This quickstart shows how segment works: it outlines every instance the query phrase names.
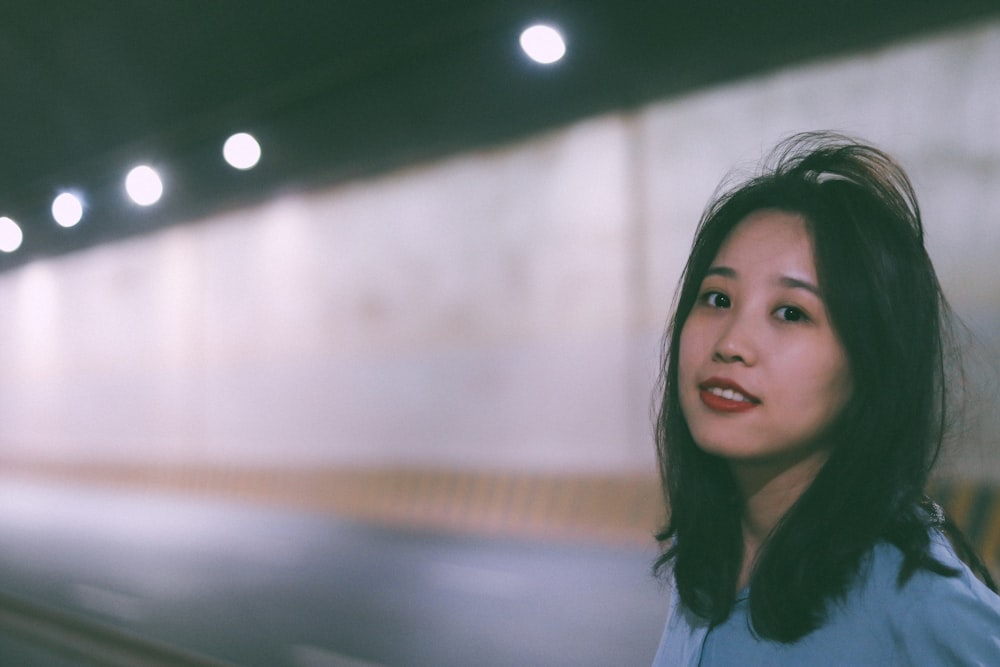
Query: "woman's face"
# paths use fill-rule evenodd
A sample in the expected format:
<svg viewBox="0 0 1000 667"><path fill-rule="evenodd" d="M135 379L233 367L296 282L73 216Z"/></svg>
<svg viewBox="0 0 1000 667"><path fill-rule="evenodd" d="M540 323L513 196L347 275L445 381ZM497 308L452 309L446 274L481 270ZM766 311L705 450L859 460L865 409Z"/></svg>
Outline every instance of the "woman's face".
<svg viewBox="0 0 1000 667"><path fill-rule="evenodd" d="M852 383L844 350L832 327L818 286L812 238L801 216L774 210L762 210L749 215L734 228L721 247L701 284L698 299L681 330L678 380L681 406L695 442L704 450L734 462L791 463L809 458L825 460L828 451L822 435L850 398Z"/></svg>

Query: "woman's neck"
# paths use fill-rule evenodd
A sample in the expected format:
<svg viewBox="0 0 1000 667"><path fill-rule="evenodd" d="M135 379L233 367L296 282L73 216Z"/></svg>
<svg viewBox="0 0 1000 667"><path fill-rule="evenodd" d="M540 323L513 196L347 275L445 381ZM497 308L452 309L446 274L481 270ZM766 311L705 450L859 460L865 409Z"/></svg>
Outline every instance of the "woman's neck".
<svg viewBox="0 0 1000 667"><path fill-rule="evenodd" d="M744 551L739 584L740 590L748 584L761 549L783 517L810 485L828 458L827 450L815 450L808 456L789 464L777 462L731 461L730 466L744 499L744 509L742 520Z"/></svg>

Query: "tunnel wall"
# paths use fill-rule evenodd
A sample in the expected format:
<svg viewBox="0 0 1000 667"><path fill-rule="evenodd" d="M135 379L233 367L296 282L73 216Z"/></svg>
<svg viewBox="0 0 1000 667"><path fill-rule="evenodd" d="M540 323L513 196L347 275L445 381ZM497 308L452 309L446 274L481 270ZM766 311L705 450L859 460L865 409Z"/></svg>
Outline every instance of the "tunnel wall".
<svg viewBox="0 0 1000 667"><path fill-rule="evenodd" d="M407 468L650 477L655 475L648 414L662 330L699 213L719 181L731 168L752 165L773 142L795 131L830 127L863 136L892 152L910 170L924 209L931 250L946 291L973 334L969 384L979 388L945 468L949 474L995 481L1000 479L996 386L1000 341L1000 291L994 271L1000 252L1000 88L994 83L1000 55L1000 22L934 35L843 58L807 63L624 112L603 115L510 145L462 154L370 178L277 197L264 204L58 258L39 260L0 275L0 456L8 467L35 471L189 469L212 471Z"/></svg>

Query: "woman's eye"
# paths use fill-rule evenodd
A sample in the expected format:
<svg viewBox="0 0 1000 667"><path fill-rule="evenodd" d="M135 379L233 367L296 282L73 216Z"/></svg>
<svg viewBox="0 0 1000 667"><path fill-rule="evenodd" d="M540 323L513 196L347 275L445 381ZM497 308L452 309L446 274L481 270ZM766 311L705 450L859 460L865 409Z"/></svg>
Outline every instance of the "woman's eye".
<svg viewBox="0 0 1000 667"><path fill-rule="evenodd" d="M731 304L729 297L719 292L712 291L704 294L702 298L705 304L711 307L718 308L729 308Z"/></svg>
<svg viewBox="0 0 1000 667"><path fill-rule="evenodd" d="M805 313L801 310L793 306L784 306L777 309L776 314L782 320L790 322L796 322L806 320L808 319Z"/></svg>

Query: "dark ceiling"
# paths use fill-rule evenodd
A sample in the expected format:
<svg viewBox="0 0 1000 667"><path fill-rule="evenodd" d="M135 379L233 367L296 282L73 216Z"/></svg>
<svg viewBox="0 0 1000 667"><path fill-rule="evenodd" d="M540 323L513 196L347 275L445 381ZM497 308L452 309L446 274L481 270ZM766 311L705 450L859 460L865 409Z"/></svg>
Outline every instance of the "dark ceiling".
<svg viewBox="0 0 1000 667"><path fill-rule="evenodd" d="M614 108L623 108L798 61L856 49L1000 15L997 0L760 0L756 1L509 0L9 0L0 5L0 82L4 91L0 140L0 214L16 219L26 234L22 248L0 259L0 271L28 261L187 220L283 191L358 177L465 148L494 144ZM518 32L536 19L560 25L570 50L561 63L547 67L531 63L519 52ZM127 169L143 160L162 167L167 190L160 204L144 210L124 200L121 182ZM240 173L224 165L219 148L227 135L242 129L256 134L265 156L255 170ZM57 227L48 212L52 197L62 188L76 188L86 195L85 221L70 230Z"/></svg>

